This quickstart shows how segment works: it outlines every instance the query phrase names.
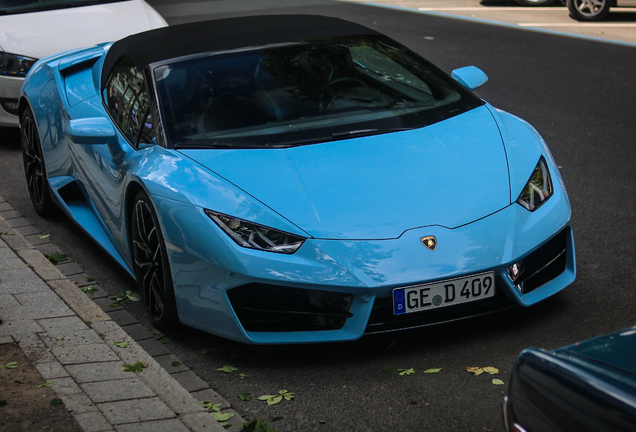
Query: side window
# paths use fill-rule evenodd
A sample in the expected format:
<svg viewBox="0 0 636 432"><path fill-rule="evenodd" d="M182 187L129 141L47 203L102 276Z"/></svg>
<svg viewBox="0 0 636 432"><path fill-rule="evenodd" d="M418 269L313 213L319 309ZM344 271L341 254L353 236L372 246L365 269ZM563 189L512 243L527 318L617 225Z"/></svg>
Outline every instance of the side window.
<svg viewBox="0 0 636 432"><path fill-rule="evenodd" d="M104 89L104 101L112 117L129 141L135 146L142 144L151 144L156 135L144 78L143 74L130 60L123 58L114 67Z"/></svg>

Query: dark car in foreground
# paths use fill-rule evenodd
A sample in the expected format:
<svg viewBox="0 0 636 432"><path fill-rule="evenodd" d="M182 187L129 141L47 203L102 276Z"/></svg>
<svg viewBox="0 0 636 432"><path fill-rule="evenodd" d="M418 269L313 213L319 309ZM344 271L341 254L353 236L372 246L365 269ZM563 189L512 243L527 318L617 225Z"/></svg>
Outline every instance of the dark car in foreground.
<svg viewBox="0 0 636 432"><path fill-rule="evenodd" d="M517 360L511 376L508 395L504 403L504 419L506 431L515 432L571 432L636 431L636 326L625 330L594 338L552 351L535 348L524 349Z"/></svg>

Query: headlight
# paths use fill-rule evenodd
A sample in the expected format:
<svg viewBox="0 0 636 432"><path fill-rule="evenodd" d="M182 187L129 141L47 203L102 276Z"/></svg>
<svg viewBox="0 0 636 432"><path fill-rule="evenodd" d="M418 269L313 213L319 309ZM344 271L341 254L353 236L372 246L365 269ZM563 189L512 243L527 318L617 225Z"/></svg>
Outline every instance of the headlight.
<svg viewBox="0 0 636 432"><path fill-rule="evenodd" d="M238 244L243 247L248 248L265 251L289 254L293 254L303 243L305 239L295 235L257 224L236 218L209 210L205 210L206 214Z"/></svg>
<svg viewBox="0 0 636 432"><path fill-rule="evenodd" d="M29 70L38 59L31 58L3 52L0 52L0 75L19 77L25 77Z"/></svg>
<svg viewBox="0 0 636 432"><path fill-rule="evenodd" d="M528 210L533 211L540 207L553 193L553 188L550 174L545 160L542 155L539 161L526 185L516 201Z"/></svg>

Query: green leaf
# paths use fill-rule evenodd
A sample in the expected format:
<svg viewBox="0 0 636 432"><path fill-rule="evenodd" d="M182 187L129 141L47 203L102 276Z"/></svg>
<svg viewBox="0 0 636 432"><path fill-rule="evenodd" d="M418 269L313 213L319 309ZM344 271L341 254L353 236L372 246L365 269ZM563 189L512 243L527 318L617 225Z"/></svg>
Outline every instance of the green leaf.
<svg viewBox="0 0 636 432"><path fill-rule="evenodd" d="M268 426L266 422L259 420L255 419L251 421L243 424L241 431L244 432L278 432L278 431Z"/></svg>
<svg viewBox="0 0 636 432"><path fill-rule="evenodd" d="M396 371L393 367L389 366L385 366L383 369L383 372L393 374L397 373L396 372Z"/></svg>
<svg viewBox="0 0 636 432"><path fill-rule="evenodd" d="M0 370L9 369L13 369L17 368L17 362L10 362L5 365L0 365Z"/></svg>
<svg viewBox="0 0 636 432"><path fill-rule="evenodd" d="M15 234L7 232L0 232L0 235L11 236L15 235Z"/></svg>
<svg viewBox="0 0 636 432"><path fill-rule="evenodd" d="M113 296L109 296L109 300L110 299L115 301L109 306L114 307L120 306L129 300L132 301L138 301L142 298L139 293L129 290L125 290L127 291L122 291Z"/></svg>
<svg viewBox="0 0 636 432"><path fill-rule="evenodd" d="M178 367L182 365L182 363L178 361L173 361L172 363L171 361L171 366L176 367Z"/></svg>
<svg viewBox="0 0 636 432"><path fill-rule="evenodd" d="M52 253L44 256L51 262L55 264L58 263L65 261L69 258L69 254L63 253Z"/></svg>
<svg viewBox="0 0 636 432"><path fill-rule="evenodd" d="M245 401L249 401L253 400L253 396L250 393L246 392L241 392L236 395L240 400Z"/></svg>
<svg viewBox="0 0 636 432"><path fill-rule="evenodd" d="M226 413L216 412L212 412L211 415L219 422L225 422L234 416L234 413Z"/></svg>
<svg viewBox="0 0 636 432"><path fill-rule="evenodd" d="M64 337L55 337L55 339L59 341L64 340Z"/></svg>
<svg viewBox="0 0 636 432"><path fill-rule="evenodd" d="M49 380L43 384L37 386L38 388L45 387L49 388L54 381L55 380Z"/></svg>
<svg viewBox="0 0 636 432"><path fill-rule="evenodd" d="M55 398L50 401L50 405L55 406L59 406L63 404L63 403L62 399L59 398Z"/></svg>
<svg viewBox="0 0 636 432"><path fill-rule="evenodd" d="M98 289L93 287L92 285L90 286L89 286L82 288L82 291L88 295L91 295L97 291L98 291Z"/></svg>
<svg viewBox="0 0 636 432"><path fill-rule="evenodd" d="M492 382L494 385L504 385L504 382L502 380L498 379L493 379Z"/></svg>
<svg viewBox="0 0 636 432"><path fill-rule="evenodd" d="M39 239L46 239L50 237L50 234L43 234L45 235L40 235L36 237Z"/></svg>
<svg viewBox="0 0 636 432"><path fill-rule="evenodd" d="M215 412L220 412L221 403L215 404L214 404L210 401L199 401L199 403L206 411L210 411L211 410Z"/></svg>
<svg viewBox="0 0 636 432"><path fill-rule="evenodd" d="M140 372L144 370L144 369L148 367L148 365L140 361L137 362L133 364L123 364L124 372Z"/></svg>
<svg viewBox="0 0 636 432"><path fill-rule="evenodd" d="M408 375L416 373L414 372L416 371L412 368L408 368L410 369L398 369L399 373L399 375Z"/></svg>
<svg viewBox="0 0 636 432"><path fill-rule="evenodd" d="M86 281L89 282L90 282L97 280L93 277L86 277Z"/></svg>
<svg viewBox="0 0 636 432"><path fill-rule="evenodd" d="M115 345L121 348L126 348L128 347L128 343L127 342L119 341L120 342L115 342Z"/></svg>
<svg viewBox="0 0 636 432"><path fill-rule="evenodd" d="M428 374L437 373L441 371L441 368L432 368L424 371L425 374Z"/></svg>
<svg viewBox="0 0 636 432"><path fill-rule="evenodd" d="M249 377L249 375L245 374L241 374L243 373L239 374L239 378L242 379Z"/></svg>
<svg viewBox="0 0 636 432"><path fill-rule="evenodd" d="M258 399L261 400L267 401L267 405L272 405L280 403L284 397L288 401L295 397L293 393L289 392L286 390L282 390L276 395L267 395L259 396Z"/></svg>
<svg viewBox="0 0 636 432"><path fill-rule="evenodd" d="M128 294L128 299L131 301L137 302L141 300L141 297L140 293L136 292L130 292L129 296Z"/></svg>
<svg viewBox="0 0 636 432"><path fill-rule="evenodd" d="M238 368L236 368L230 365L226 365L222 367L217 369L217 371L223 372L226 373L230 373L238 370Z"/></svg>
<svg viewBox="0 0 636 432"><path fill-rule="evenodd" d="M202 348L200 351L200 353L204 355L205 355L212 351L210 349Z"/></svg>
<svg viewBox="0 0 636 432"><path fill-rule="evenodd" d="M268 399L267 402L268 405L272 405L280 403L282 401L283 397L282 395L277 395L273 397Z"/></svg>
<svg viewBox="0 0 636 432"><path fill-rule="evenodd" d="M5 400L0 400L0 407L3 407L7 405L9 403Z"/></svg>

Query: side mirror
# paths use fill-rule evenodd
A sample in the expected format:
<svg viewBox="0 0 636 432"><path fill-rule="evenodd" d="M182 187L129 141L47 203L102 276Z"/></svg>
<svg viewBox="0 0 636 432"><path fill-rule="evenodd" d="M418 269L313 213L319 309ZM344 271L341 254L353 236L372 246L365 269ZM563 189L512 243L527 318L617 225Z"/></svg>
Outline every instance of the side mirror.
<svg viewBox="0 0 636 432"><path fill-rule="evenodd" d="M95 144L108 144L117 141L116 132L110 121L105 118L97 117L93 118L86 118L70 120L66 126L65 133L70 140L76 144L92 145Z"/></svg>
<svg viewBox="0 0 636 432"><path fill-rule="evenodd" d="M474 66L467 66L452 71L451 76L453 78L465 87L470 90L475 89L487 82L488 78L486 74L480 69Z"/></svg>
<svg viewBox="0 0 636 432"><path fill-rule="evenodd" d="M108 119L101 117L95 117L93 118L73 119L68 122L65 131L67 138L75 144L84 145L93 145L106 144L114 160L118 160L123 157L124 151L120 145L115 129Z"/></svg>

